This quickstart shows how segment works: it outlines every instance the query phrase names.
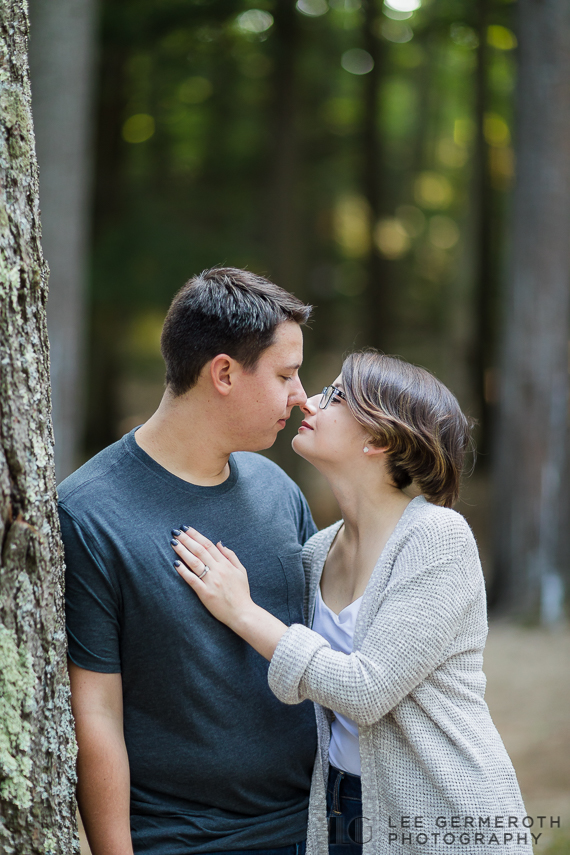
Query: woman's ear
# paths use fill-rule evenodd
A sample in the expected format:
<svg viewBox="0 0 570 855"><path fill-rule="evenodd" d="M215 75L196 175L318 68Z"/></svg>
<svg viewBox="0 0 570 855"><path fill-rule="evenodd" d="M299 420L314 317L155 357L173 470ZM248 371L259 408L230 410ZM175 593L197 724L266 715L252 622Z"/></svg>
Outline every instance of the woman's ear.
<svg viewBox="0 0 570 855"><path fill-rule="evenodd" d="M379 454L384 454L388 450L387 447L379 447L372 445L372 440L367 440L367 441L363 448L363 453L369 456L375 456Z"/></svg>

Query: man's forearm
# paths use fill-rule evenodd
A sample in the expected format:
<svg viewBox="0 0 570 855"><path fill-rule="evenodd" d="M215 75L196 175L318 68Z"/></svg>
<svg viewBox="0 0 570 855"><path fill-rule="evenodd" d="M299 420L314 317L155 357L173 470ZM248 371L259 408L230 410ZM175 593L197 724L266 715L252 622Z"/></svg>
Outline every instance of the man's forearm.
<svg viewBox="0 0 570 855"><path fill-rule="evenodd" d="M130 780L128 759L122 731L116 720L104 713L94 712L76 716L76 730L79 749L77 766L78 774L77 798L81 815L91 850L93 855L132 855L133 851L130 830Z"/></svg>

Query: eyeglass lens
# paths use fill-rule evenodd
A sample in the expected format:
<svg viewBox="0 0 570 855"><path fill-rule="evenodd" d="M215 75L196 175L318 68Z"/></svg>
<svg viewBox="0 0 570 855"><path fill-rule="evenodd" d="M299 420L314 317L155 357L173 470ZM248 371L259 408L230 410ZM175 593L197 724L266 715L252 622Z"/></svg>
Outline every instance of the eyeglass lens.
<svg viewBox="0 0 570 855"><path fill-rule="evenodd" d="M322 392L321 400L319 405L321 409L325 409L328 405L333 395L335 390L334 386L331 385L324 388Z"/></svg>

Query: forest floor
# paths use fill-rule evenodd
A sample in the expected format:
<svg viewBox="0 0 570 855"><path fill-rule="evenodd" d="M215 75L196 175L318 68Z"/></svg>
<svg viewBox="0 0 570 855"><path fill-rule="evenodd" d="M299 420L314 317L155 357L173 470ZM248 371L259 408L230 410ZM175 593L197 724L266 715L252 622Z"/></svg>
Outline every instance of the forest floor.
<svg viewBox="0 0 570 855"><path fill-rule="evenodd" d="M535 848L536 855L570 855L570 629L552 632L537 628L525 628L497 622L491 624L485 655L484 669L488 679L486 698L494 720L514 764L524 797L527 814L535 819L534 834L541 833L539 816L544 816L542 834ZM560 817L560 828L550 829L550 817ZM89 849L83 835L81 855L89 855Z"/></svg>
<svg viewBox="0 0 570 855"><path fill-rule="evenodd" d="M492 622L485 653L484 668L487 678L486 699L493 718L515 767L523 795L527 814L535 819L534 834L540 833L536 817L545 816L543 834L535 848L536 854L570 855L570 629L553 632L537 628L527 628ZM560 829L549 830L550 817L560 817Z"/></svg>

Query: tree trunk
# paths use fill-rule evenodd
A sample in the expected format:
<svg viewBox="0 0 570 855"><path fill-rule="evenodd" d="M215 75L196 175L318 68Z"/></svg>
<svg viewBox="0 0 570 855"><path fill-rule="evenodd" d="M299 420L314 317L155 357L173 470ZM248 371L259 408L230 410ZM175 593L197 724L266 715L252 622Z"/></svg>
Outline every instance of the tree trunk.
<svg viewBox="0 0 570 855"><path fill-rule="evenodd" d="M486 382L495 365L494 354L494 321L496 314L495 296L497 284L495 280L496 260L493 254L492 238L498 224L494 221L493 196L490 184L488 161L489 151L484 134L485 114L488 108L487 77L488 51L486 36L489 17L489 0L477 0L479 45L477 53L476 90L476 109L477 131L474 171L475 245L475 313L476 331L472 361L472 381L478 404L478 436L479 468L487 466L491 409Z"/></svg>
<svg viewBox="0 0 570 855"><path fill-rule="evenodd" d="M496 542L497 580L496 598L500 607L553 624L562 617L563 587L560 566L561 529L567 524L560 510L565 507L565 466L567 455L569 295L570 290L570 5L567 0L518 0L518 14L520 54L518 88L518 131L517 176L511 232L511 254L501 371L498 433L495 451L495 487L498 528Z"/></svg>
<svg viewBox="0 0 570 855"><path fill-rule="evenodd" d="M38 195L38 175L32 126L27 51L28 25L25 0L2 0L0 11L2 83L0 93L0 168L2 172L0 210L0 533L2 548L0 563L0 806L0 852L9 855L56 855L78 852L75 815L75 743L65 662L65 643L62 592L62 552L57 518L50 405L48 343L46 327L47 271L41 252Z"/></svg>
<svg viewBox="0 0 570 855"><path fill-rule="evenodd" d="M272 173L269 180L269 244L271 248L271 276L280 286L299 294L299 255L300 251L297 227L297 175L296 82L296 68L298 37L297 13L293 3L288 0L277 0L274 9L275 70L273 80L273 125L271 167Z"/></svg>
<svg viewBox="0 0 570 855"><path fill-rule="evenodd" d="M95 0L30 0L31 29L30 54L34 115L39 166L44 251L50 267L50 290L48 308L48 324L51 349L51 369L57 479L61 480L76 468L82 436L84 372L85 302L87 279L88 205L89 198L91 117L95 23Z"/></svg>
<svg viewBox="0 0 570 855"><path fill-rule="evenodd" d="M374 66L364 79L364 122L362 138L362 156L363 172L361 178L364 196L367 200L370 212L370 249L366 264L366 285L364 305L364 317L365 345L387 350L386 336L390 325L390 281L391 263L382 257L373 239L374 226L380 218L388 213L382 143L379 118L380 106L380 92L383 75L385 46L374 32L378 13L377 3L373 0L366 0L364 7L363 43L365 48L373 58Z"/></svg>

